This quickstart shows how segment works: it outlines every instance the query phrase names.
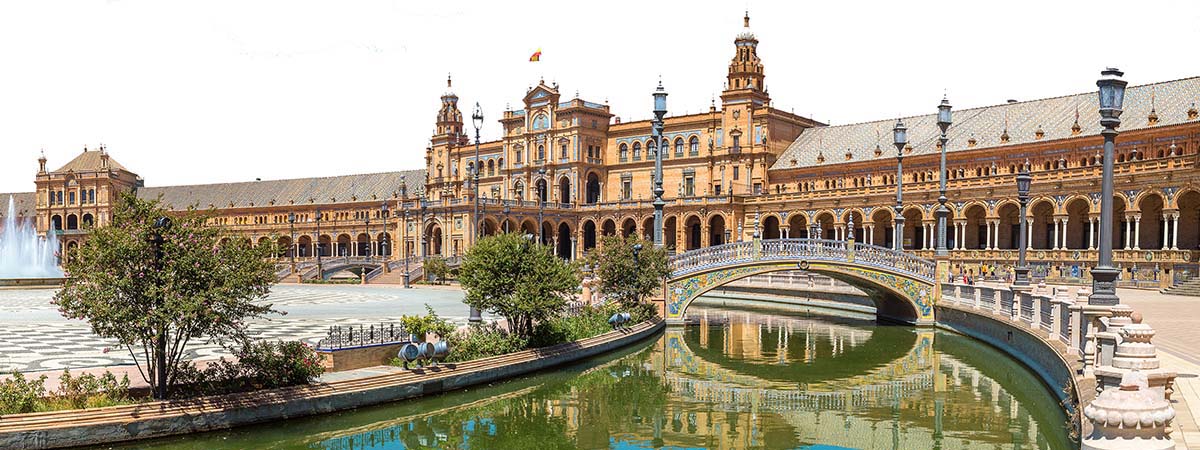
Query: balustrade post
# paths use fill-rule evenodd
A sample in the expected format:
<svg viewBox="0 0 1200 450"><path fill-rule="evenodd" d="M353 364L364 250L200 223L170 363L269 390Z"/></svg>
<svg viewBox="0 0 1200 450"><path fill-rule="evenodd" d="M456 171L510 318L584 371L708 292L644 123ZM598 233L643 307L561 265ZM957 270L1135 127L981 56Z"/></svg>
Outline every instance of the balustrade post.
<svg viewBox="0 0 1200 450"><path fill-rule="evenodd" d="M1047 297L1038 296L1034 296L1031 305L1032 310L1030 328L1034 330L1038 329L1041 323L1042 307L1043 302L1047 300Z"/></svg>

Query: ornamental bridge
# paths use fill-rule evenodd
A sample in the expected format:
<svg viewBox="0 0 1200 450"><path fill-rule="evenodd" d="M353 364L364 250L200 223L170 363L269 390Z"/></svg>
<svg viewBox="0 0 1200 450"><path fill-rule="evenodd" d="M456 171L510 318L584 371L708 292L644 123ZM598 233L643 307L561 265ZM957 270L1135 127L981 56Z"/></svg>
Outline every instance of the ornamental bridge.
<svg viewBox="0 0 1200 450"><path fill-rule="evenodd" d="M935 262L899 251L852 241L816 239L756 239L694 250L670 257L668 265L671 272L666 282L666 296L665 313L668 323L681 325L687 308L694 300L710 290L746 277L778 271L801 270L822 274L848 283L864 291L875 304L878 318L920 325L932 325L934 321L934 303L938 294Z"/></svg>

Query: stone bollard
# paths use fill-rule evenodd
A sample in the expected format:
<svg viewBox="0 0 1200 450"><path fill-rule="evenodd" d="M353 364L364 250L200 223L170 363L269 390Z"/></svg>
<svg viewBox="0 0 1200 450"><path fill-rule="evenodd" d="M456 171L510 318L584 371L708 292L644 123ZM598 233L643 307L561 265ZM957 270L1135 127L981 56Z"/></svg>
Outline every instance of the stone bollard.
<svg viewBox="0 0 1200 450"><path fill-rule="evenodd" d="M1168 401L1147 387L1147 379L1141 372L1134 370L1124 375L1119 387L1111 387L1102 392L1094 401L1083 409L1083 415L1093 424L1092 433L1081 442L1082 450L1169 450L1175 447L1174 441L1169 437L1171 421L1175 418L1175 412Z"/></svg>
<svg viewBox="0 0 1200 450"><path fill-rule="evenodd" d="M1127 372L1137 371L1146 378L1149 388L1170 401L1173 393L1173 384L1177 374L1160 368L1160 361L1157 357L1155 345L1151 342L1155 332L1153 328L1142 322L1141 314L1134 311L1129 318L1130 323L1121 327L1119 332L1121 338L1109 365L1103 365L1096 368L1097 390L1101 392L1104 388L1116 386Z"/></svg>

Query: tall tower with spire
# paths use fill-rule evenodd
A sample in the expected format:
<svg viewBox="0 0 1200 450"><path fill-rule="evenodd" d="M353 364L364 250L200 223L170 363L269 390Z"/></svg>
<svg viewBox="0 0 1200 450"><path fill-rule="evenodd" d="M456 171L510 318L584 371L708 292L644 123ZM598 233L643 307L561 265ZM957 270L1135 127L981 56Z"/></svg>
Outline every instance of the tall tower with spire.
<svg viewBox="0 0 1200 450"><path fill-rule="evenodd" d="M463 132L462 115L457 106L458 96L452 91L452 80L448 75L446 92L441 97L441 107L438 112L436 126L436 134L434 137L434 145L443 144L447 143L454 139Z"/></svg>
<svg viewBox="0 0 1200 450"><path fill-rule="evenodd" d="M750 20L747 12L744 18L744 26L743 31L739 33L734 41L736 52L728 68L726 87L721 96L724 103L728 103L748 100L755 106L759 106L769 103L769 97L766 93L764 67L757 53L758 40L749 27Z"/></svg>

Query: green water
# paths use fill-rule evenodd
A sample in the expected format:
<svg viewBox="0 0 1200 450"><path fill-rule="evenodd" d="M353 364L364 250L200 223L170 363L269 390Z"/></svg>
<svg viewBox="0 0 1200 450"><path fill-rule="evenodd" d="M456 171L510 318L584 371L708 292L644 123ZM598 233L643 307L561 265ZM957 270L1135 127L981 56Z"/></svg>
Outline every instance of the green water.
<svg viewBox="0 0 1200 450"><path fill-rule="evenodd" d="M531 449L745 448L866 449L1068 449L1065 417L1052 394L1028 369L992 348L965 337L939 331L880 325L866 320L697 308L689 313L706 323L669 330L621 351L553 371L433 397L295 420L132 444L118 448L187 449Z"/></svg>

